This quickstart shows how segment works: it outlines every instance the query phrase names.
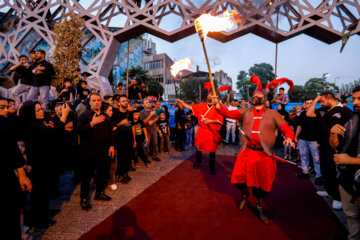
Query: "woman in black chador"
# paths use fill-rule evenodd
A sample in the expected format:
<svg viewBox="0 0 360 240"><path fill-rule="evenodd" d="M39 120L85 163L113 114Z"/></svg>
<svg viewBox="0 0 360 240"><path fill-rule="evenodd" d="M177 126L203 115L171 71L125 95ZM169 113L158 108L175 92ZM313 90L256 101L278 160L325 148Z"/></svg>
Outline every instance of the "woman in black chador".
<svg viewBox="0 0 360 240"><path fill-rule="evenodd" d="M58 163L54 162L52 155L56 146L54 146L55 139L52 139L57 136L57 132L63 130L65 125L66 119L70 111L69 107L63 107L63 115L59 121L55 123L51 122L45 117L43 107L39 102L25 102L20 111L20 118L26 130L25 135L26 148L29 156L32 160L32 169L31 180L33 184L33 189L31 193L31 201L32 223L36 227L44 227L55 222L50 218L49 209L49 200L58 196L59 187L57 169L56 171Z"/></svg>

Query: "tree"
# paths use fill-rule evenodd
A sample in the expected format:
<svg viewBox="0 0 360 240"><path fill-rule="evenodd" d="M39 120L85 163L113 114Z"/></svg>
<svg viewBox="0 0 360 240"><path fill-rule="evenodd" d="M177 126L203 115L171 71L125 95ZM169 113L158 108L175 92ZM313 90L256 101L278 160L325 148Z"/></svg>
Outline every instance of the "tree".
<svg viewBox="0 0 360 240"><path fill-rule="evenodd" d="M255 75L259 77L262 83L263 87L265 87L267 83L275 79L275 75L273 72L274 70L271 64L265 63L259 63L261 64L256 64L250 68L248 72L250 76L253 75Z"/></svg>
<svg viewBox="0 0 360 240"><path fill-rule="evenodd" d="M54 38L55 42L54 59L53 65L56 72L57 76L58 85L62 86L64 78L68 78L72 79L75 85L81 78L80 65L79 67L81 52L82 48L81 43L83 36L82 30L85 24L84 20L73 12L68 12L62 16L61 21L54 25Z"/></svg>
<svg viewBox="0 0 360 240"><path fill-rule="evenodd" d="M238 77L237 75L237 79L236 86L239 91L240 95L241 93L242 98L246 98L247 100L247 94L248 88L250 92L250 89L255 90L256 87L252 84L251 85L249 77L247 77L247 74L244 70L240 71Z"/></svg>
<svg viewBox="0 0 360 240"><path fill-rule="evenodd" d="M194 101L193 100L199 101L199 84L201 84L201 101L205 101L208 94L208 92L204 87L204 83L211 80L208 79L210 78L204 78L193 77L185 79L180 83L181 98L185 98L183 99L188 100ZM216 80L214 81L215 89L219 88L218 87L218 84Z"/></svg>
<svg viewBox="0 0 360 240"><path fill-rule="evenodd" d="M159 95L162 96L164 92L164 88L163 87L159 82L154 79L151 79L146 82L145 81L145 85L149 88L149 94L150 96L154 96L158 97Z"/></svg>
<svg viewBox="0 0 360 240"><path fill-rule="evenodd" d="M312 98L314 98L320 93L327 91L334 92L334 93L339 92L339 87L332 83L327 82L325 78L311 78L304 84L305 94Z"/></svg>
<svg viewBox="0 0 360 240"><path fill-rule="evenodd" d="M265 87L267 83L273 80L275 76L273 72L273 68L270 64L266 63L259 63L261 64L256 64L249 68L248 73L242 70L237 77L237 81L236 84L237 88L242 96L244 98L248 99L248 91L250 96L255 90L256 86L250 82L250 78L253 74L259 77L262 83L262 86Z"/></svg>
<svg viewBox="0 0 360 240"><path fill-rule="evenodd" d="M147 71L140 66L135 66L137 67L132 66L129 70L129 83L130 81L130 80L136 78L138 82L144 82L144 83L150 80L150 78L147 74ZM127 73L125 72L123 73L122 74L122 78L126 80Z"/></svg>
<svg viewBox="0 0 360 240"><path fill-rule="evenodd" d="M292 102L302 102L306 96L305 90L304 86L296 85L294 85L294 89L291 93L290 95L289 93L289 100Z"/></svg>

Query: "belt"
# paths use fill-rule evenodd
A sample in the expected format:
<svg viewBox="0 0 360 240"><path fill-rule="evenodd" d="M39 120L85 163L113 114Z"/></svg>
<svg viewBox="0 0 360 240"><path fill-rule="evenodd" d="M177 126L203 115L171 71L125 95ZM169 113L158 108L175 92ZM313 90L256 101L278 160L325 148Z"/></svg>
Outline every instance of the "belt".
<svg viewBox="0 0 360 240"><path fill-rule="evenodd" d="M256 147L248 146L246 147L255 151L263 151L265 150L261 147Z"/></svg>

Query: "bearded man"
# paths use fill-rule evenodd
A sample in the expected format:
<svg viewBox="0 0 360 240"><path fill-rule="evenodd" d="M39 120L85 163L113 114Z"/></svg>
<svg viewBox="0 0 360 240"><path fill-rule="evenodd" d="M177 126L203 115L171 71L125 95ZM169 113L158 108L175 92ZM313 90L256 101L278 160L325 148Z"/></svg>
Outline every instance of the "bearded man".
<svg viewBox="0 0 360 240"><path fill-rule="evenodd" d="M202 158L202 152L209 152L209 159L210 175L216 175L215 166L215 152L219 146L220 134L217 132L220 130L223 123L223 117L216 111L215 107L212 103L213 94L210 91L207 97L207 102L203 102L192 106L185 103L184 101L177 99L178 104L183 106L189 110L192 110L194 114L198 119L199 123L199 127L195 138L196 154L196 161L194 165L195 169L200 167L201 162Z"/></svg>
<svg viewBox="0 0 360 240"><path fill-rule="evenodd" d="M348 239L360 239L360 159L360 141L359 136L360 127L359 129L360 111L360 86L357 86L353 91L352 98L353 96L353 106L355 114L344 126L337 124L332 127L330 133L330 144L333 149L341 149L340 154L334 154L333 160L337 166L337 174L339 185L339 190L341 197L342 207L347 219L347 221L349 228L349 234Z"/></svg>
<svg viewBox="0 0 360 240"><path fill-rule="evenodd" d="M261 83L254 93L251 100L253 108L249 109L241 109L230 111L221 104L218 112L225 117L239 120L242 124L243 129L242 142L242 147L238 155L232 175L231 181L242 193L242 199L239 206L240 211L244 208L246 202L249 195L248 187L251 187L253 194L256 198L256 205L260 219L264 224L268 224L268 219L263 212L263 201L270 191L276 174L276 161L273 156L274 152L273 148L276 138L275 132L278 128L286 138L283 145L289 145L295 148L294 139L294 132L285 121L283 117L276 111L265 107L267 99L265 92L261 90ZM213 104L218 104L218 98L213 98Z"/></svg>

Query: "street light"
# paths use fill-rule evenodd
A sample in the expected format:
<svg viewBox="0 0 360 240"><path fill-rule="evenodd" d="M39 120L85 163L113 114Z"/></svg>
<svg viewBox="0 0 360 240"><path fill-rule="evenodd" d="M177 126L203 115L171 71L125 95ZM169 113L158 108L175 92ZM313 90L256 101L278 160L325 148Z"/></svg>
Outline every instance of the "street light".
<svg viewBox="0 0 360 240"><path fill-rule="evenodd" d="M323 75L323 79L325 80L331 75L328 73L324 73Z"/></svg>
<svg viewBox="0 0 360 240"><path fill-rule="evenodd" d="M328 89L328 87L326 83L326 79L331 75L328 73L324 73L323 76L324 86L324 90L327 91Z"/></svg>

